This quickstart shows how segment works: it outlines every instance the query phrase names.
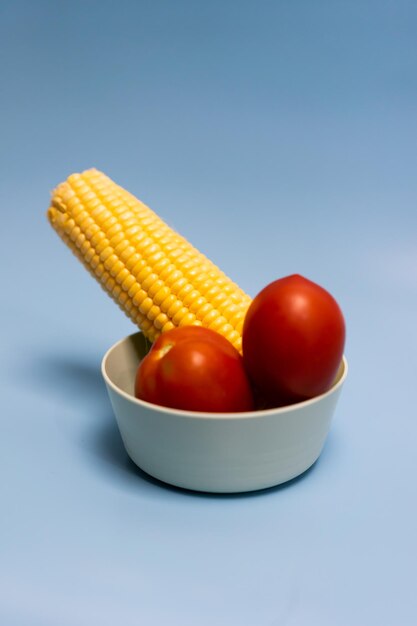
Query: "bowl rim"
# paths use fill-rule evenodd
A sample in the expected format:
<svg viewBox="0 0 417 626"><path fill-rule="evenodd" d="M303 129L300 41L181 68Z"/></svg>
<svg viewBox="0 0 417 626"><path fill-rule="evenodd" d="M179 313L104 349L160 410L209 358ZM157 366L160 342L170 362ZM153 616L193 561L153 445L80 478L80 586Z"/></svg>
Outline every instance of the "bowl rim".
<svg viewBox="0 0 417 626"><path fill-rule="evenodd" d="M189 418L212 419L228 419L232 420L241 419L250 419L262 417L283 415L318 403L327 397L333 394L342 387L347 377L348 371L348 363L345 355L343 355L339 368L343 367L342 371L338 379L326 392L305 400L289 405L274 408L239 412L214 412L192 411L181 409L175 409L147 402L136 397L128 393L115 384L107 373L106 368L107 362L112 352L118 348L118 346L135 336L143 333L140 331L125 336L112 345L105 353L102 359L101 366L101 372L106 384L117 394L140 407L156 412Z"/></svg>

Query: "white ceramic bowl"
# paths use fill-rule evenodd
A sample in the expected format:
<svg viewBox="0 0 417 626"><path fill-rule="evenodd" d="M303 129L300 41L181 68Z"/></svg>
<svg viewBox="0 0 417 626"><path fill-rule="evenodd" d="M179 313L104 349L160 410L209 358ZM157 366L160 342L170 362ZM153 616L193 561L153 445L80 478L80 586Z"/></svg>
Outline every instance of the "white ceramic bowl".
<svg viewBox="0 0 417 626"><path fill-rule="evenodd" d="M142 333L137 333L123 339L110 348L103 358L102 372L124 445L129 456L145 472L169 484L198 491L231 493L256 490L280 484L301 474L317 460L323 448L337 401L347 374L347 362L344 358L333 386L329 391L313 399L282 408L242 413L206 413L175 410L150 404L135 398L133 394L135 375L139 363L147 351L147 343Z"/></svg>

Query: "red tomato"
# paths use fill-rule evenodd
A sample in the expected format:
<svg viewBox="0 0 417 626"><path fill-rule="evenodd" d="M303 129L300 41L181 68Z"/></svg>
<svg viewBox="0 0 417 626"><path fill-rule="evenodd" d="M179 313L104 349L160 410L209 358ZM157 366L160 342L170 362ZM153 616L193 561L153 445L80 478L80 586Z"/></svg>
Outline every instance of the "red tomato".
<svg viewBox="0 0 417 626"><path fill-rule="evenodd" d="M216 412L237 412L253 410L253 400L249 380L244 369L242 357L229 341L216 332L199 326L185 326L165 332L158 338L149 352L138 367L135 384L135 396L152 403L169 407L193 411Z"/></svg>
<svg viewBox="0 0 417 626"><path fill-rule="evenodd" d="M242 340L244 364L250 377L260 392L266 396L267 403L278 406L310 398L322 393L329 389L335 377L343 355L345 339L345 325L342 313L335 299L323 288L311 281L299 275L292 275L273 282L264 288L253 300L245 318Z"/></svg>

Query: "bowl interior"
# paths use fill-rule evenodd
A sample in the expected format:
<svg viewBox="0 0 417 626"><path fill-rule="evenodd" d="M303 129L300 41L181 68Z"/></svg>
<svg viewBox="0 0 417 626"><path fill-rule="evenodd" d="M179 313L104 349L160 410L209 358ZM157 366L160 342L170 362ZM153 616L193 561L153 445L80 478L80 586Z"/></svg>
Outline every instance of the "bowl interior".
<svg viewBox="0 0 417 626"><path fill-rule="evenodd" d="M148 352L151 346L150 342L146 338L143 333L139 332L129 336L115 344L107 353L103 361L103 369L109 380L122 391L134 397L134 386L136 370L140 362Z"/></svg>
<svg viewBox="0 0 417 626"><path fill-rule="evenodd" d="M139 364L149 351L151 344L140 331L121 340L111 347L106 354L103 359L102 371L107 383L114 387L116 392L121 392L130 396L133 401L137 403L142 403L134 397L134 392L135 376ZM333 385L323 396L333 392L338 387L342 385L347 375L347 363L345 358L343 358ZM256 411L257 414L270 411L279 412L287 410L294 410L295 407L309 403L318 402L322 395L300 403L274 409L269 409L265 411ZM164 408L170 412L173 410ZM242 413L236 415L242 416Z"/></svg>

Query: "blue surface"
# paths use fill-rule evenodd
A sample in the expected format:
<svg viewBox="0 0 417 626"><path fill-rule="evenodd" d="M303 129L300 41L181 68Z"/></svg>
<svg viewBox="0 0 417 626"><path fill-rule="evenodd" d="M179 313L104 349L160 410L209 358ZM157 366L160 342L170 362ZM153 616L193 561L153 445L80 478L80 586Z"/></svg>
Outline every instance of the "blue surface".
<svg viewBox="0 0 417 626"><path fill-rule="evenodd" d="M0 3L1 125L0 151L2 232L0 253L2 271L0 487L0 624L7 626L114 626L292 626L413 625L417 624L416 568L416 454L417 420L414 395L417 366L417 77L417 10L414 2L245 2L38 2L4 0ZM286 486L244 496L206 496L169 488L143 475L127 460L99 371L101 357L111 344L135 329L66 249L45 221L49 191L72 172L97 166L141 198L208 255L252 295L274 278L298 271L328 288L338 298L347 319L349 372L325 451L311 471Z"/></svg>

